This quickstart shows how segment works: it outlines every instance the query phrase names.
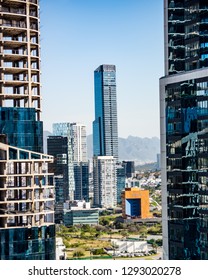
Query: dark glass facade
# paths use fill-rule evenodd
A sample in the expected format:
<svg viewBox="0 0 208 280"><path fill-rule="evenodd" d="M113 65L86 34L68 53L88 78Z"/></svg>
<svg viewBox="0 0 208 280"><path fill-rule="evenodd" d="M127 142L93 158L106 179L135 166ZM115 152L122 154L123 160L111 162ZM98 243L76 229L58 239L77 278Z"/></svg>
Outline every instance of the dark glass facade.
<svg viewBox="0 0 208 280"><path fill-rule="evenodd" d="M55 223L59 223L64 220L63 219L63 204L65 201L69 199L69 188L68 165L68 137L58 136L49 136L47 140L47 152L48 154L53 156L54 158L54 162L50 164L49 165L49 172L51 172L55 175L54 179L55 187Z"/></svg>
<svg viewBox="0 0 208 280"><path fill-rule="evenodd" d="M167 144L167 190L169 194L168 198L169 236L169 255L170 259L199 259L203 256L204 238L207 240L206 234L208 233L207 229L202 231L201 224L207 221L208 197L207 177L208 173L208 160L207 155L208 145L208 135L207 131L208 115L208 78L202 78L174 84L170 84L166 86L166 113L167 119L166 126L167 136L166 134Z"/></svg>
<svg viewBox="0 0 208 280"><path fill-rule="evenodd" d="M165 15L165 77L161 78L160 83L160 104L161 108L160 112L161 122L161 160L163 213L163 243L164 259L181 260L191 260L208 259L208 230L207 226L208 214L208 186L207 182L208 172L208 132L207 128L208 120L208 80L207 76L208 56L208 3L204 0L166 0L164 9Z"/></svg>
<svg viewBox="0 0 208 280"><path fill-rule="evenodd" d="M188 71L208 66L208 4L206 0L197 0L193 1L179 0L168 0L168 5L167 9L168 13L168 73L171 74L179 73L184 71Z"/></svg>
<svg viewBox="0 0 208 280"><path fill-rule="evenodd" d="M94 81L95 103L95 119L93 123L93 152L95 156L113 156L118 159L118 142L117 119L117 108L116 85L116 69L114 65L102 65L94 71Z"/></svg>
<svg viewBox="0 0 208 280"><path fill-rule="evenodd" d="M87 203L89 200L89 163L87 162L75 162L73 163L74 169L74 174L75 188L75 192L74 196L75 200L85 200Z"/></svg>
<svg viewBox="0 0 208 280"><path fill-rule="evenodd" d="M0 107L0 132L7 135L7 141L9 145L29 150L37 152L43 152L43 125L42 121L36 121L36 113L34 108L10 108Z"/></svg>
<svg viewBox="0 0 208 280"><path fill-rule="evenodd" d="M54 224L49 226L45 226L26 228L1 229L0 234L0 250L1 260L55 260L55 228Z"/></svg>
<svg viewBox="0 0 208 280"><path fill-rule="evenodd" d="M117 164L116 168L117 176L117 204L120 204L120 206L122 202L121 195L122 192L125 188L125 182L126 178L125 167L121 165Z"/></svg>
<svg viewBox="0 0 208 280"><path fill-rule="evenodd" d="M133 175L135 171L135 162L133 161L123 161L122 164L124 166L125 170L125 174L127 178L131 178Z"/></svg>

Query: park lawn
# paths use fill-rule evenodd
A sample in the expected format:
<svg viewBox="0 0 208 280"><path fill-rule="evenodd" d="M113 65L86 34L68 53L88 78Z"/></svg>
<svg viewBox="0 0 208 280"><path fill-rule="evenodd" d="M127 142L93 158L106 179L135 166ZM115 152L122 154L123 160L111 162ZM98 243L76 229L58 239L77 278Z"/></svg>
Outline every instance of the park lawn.
<svg viewBox="0 0 208 280"><path fill-rule="evenodd" d="M75 238L71 238L65 242L67 242L67 247L66 251L67 255L67 258L73 258L73 255L75 251L79 249L83 251L84 255L83 258L87 258L90 257L90 250L109 247L111 246L111 244L110 242L106 240L90 239Z"/></svg>

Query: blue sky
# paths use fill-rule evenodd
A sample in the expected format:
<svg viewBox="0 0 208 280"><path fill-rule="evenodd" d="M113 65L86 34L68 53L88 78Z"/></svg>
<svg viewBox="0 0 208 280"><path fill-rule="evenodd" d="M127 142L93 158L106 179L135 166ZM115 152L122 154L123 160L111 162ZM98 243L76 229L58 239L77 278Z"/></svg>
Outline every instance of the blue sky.
<svg viewBox="0 0 208 280"><path fill-rule="evenodd" d="M81 122L87 126L87 134L92 134L92 123L94 119L94 71L100 64L116 64L117 74L118 132L119 136L125 138L129 135L143 137L159 136L159 78L164 74L163 65L163 0L64 0L41 0L40 4L41 30L41 42L42 94L43 98L42 102L44 129L52 132L52 122Z"/></svg>

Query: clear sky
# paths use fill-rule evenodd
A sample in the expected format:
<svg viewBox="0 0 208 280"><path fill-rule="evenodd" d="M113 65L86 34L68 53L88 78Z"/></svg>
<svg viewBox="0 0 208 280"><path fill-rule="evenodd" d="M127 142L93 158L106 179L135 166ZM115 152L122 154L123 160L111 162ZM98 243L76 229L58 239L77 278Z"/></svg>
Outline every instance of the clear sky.
<svg viewBox="0 0 208 280"><path fill-rule="evenodd" d="M42 94L43 98L42 102L44 130L52 131L52 123L59 122L81 122L87 126L87 134L92 134L92 123L94 119L94 70L101 64L116 64L118 120L118 133L120 137L136 136L147 137L159 136L159 78L164 75L163 65L163 0L53 0L40 0L41 40Z"/></svg>

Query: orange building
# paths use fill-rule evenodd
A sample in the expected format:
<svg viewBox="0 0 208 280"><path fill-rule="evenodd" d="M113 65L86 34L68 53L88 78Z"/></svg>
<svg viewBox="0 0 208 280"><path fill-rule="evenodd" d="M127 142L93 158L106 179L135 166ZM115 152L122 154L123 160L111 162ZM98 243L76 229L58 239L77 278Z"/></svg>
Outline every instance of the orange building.
<svg viewBox="0 0 208 280"><path fill-rule="evenodd" d="M152 216L150 212L149 211L149 191L147 190L142 190L137 187L132 187L134 188L126 188L122 193L122 217L125 219L129 218L136 219L136 218L143 219L151 218Z"/></svg>

